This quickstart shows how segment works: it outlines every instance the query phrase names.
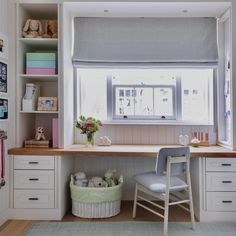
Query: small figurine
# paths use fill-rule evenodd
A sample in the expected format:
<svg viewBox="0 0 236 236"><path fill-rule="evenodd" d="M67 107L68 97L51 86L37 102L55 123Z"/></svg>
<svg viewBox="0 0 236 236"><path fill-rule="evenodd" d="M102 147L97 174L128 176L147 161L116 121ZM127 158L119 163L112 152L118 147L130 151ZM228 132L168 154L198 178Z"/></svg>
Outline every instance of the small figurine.
<svg viewBox="0 0 236 236"><path fill-rule="evenodd" d="M48 20L47 22L46 20L45 26L45 30L43 36L43 38L56 38L58 37L57 22L56 20Z"/></svg>
<svg viewBox="0 0 236 236"><path fill-rule="evenodd" d="M39 141L40 140L46 140L46 138L44 134L44 128L42 127L37 127L36 129L35 140Z"/></svg>
<svg viewBox="0 0 236 236"><path fill-rule="evenodd" d="M39 20L35 20L29 19L26 21L26 23L23 29L22 36L26 38L42 38L43 31L42 29L42 25L40 21Z"/></svg>

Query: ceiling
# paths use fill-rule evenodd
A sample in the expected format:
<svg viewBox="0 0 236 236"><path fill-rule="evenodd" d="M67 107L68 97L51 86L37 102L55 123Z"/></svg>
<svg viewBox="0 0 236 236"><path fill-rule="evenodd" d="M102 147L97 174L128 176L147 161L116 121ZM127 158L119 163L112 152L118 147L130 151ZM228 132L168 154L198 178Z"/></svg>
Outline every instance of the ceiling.
<svg viewBox="0 0 236 236"><path fill-rule="evenodd" d="M87 17L220 17L226 10L230 8L231 4L230 2L65 2L64 5L74 16Z"/></svg>

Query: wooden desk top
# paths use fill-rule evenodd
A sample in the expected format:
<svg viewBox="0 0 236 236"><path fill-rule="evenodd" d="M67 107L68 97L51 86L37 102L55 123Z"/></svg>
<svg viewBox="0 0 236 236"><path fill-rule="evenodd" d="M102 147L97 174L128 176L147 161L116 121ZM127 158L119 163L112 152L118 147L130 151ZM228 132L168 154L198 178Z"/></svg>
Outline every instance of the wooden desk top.
<svg viewBox="0 0 236 236"><path fill-rule="evenodd" d="M64 149L40 148L13 148L8 150L8 155L41 155L64 156L89 157L93 156L106 157L148 157L155 158L160 148L167 147L176 147L176 145L121 145L103 146L99 146L87 147L84 145L73 145L69 147ZM211 146L207 147L200 147L196 148L190 147L191 157L236 157L236 152L219 146Z"/></svg>

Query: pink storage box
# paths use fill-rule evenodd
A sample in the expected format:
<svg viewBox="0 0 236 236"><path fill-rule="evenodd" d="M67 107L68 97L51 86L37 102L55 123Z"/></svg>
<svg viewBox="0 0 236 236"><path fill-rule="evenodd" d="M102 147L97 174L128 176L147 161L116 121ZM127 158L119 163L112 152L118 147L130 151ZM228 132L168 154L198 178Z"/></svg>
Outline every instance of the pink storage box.
<svg viewBox="0 0 236 236"><path fill-rule="evenodd" d="M56 73L56 69L54 68L26 68L26 74L31 74L46 75L55 75Z"/></svg>

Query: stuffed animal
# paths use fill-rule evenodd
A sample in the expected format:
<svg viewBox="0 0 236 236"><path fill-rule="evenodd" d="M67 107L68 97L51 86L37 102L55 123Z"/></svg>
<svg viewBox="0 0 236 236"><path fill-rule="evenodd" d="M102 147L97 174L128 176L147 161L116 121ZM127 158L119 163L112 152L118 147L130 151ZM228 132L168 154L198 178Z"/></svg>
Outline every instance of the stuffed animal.
<svg viewBox="0 0 236 236"><path fill-rule="evenodd" d="M44 134L44 128L42 127L37 127L36 129L35 140L46 140L46 138Z"/></svg>
<svg viewBox="0 0 236 236"><path fill-rule="evenodd" d="M98 177L93 177L89 180L88 187L107 187L107 182L102 179L104 178Z"/></svg>
<svg viewBox="0 0 236 236"><path fill-rule="evenodd" d="M107 170L104 176L104 180L106 181L107 185L107 187L111 187L115 186L119 184L119 182L118 178L114 176L114 172L115 174L116 170L109 170L111 169Z"/></svg>
<svg viewBox="0 0 236 236"><path fill-rule="evenodd" d="M88 183L88 181L86 177L86 174L83 172L78 172L73 176L74 178L74 183L76 186L83 187L87 187Z"/></svg>
<svg viewBox="0 0 236 236"><path fill-rule="evenodd" d="M22 36L26 38L41 38L42 36L43 31L42 29L42 25L40 21L38 20L36 20L28 19L25 24L24 28L23 29Z"/></svg>
<svg viewBox="0 0 236 236"><path fill-rule="evenodd" d="M46 20L45 27L45 31L43 35L43 38L56 38L58 37L57 22L56 20L48 20L47 22Z"/></svg>

